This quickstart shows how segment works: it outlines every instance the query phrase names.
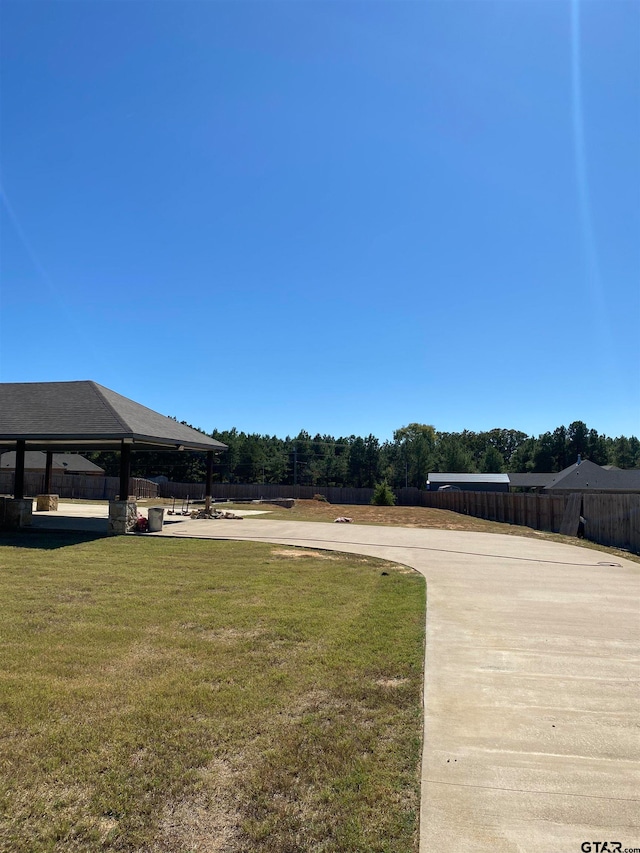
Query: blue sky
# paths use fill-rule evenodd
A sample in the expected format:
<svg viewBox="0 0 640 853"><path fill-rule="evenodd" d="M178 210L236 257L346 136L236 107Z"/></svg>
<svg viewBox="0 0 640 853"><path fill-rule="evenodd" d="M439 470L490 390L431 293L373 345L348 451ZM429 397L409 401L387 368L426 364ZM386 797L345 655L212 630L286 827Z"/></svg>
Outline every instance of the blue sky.
<svg viewBox="0 0 640 853"><path fill-rule="evenodd" d="M2 0L0 5L1 77L0 381L95 380L152 408L202 427L274 434L376 435L383 440L408 422L432 423L439 431L514 428L535 435L578 419L609 435L640 435L640 2L623 0L342 2L136 2Z"/></svg>

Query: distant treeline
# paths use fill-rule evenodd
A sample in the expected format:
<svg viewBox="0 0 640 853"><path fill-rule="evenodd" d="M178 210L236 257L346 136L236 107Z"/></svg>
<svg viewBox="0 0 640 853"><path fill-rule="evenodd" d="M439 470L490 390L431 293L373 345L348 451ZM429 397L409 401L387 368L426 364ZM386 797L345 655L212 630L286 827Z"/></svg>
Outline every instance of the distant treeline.
<svg viewBox="0 0 640 853"><path fill-rule="evenodd" d="M512 472L557 472L576 462L579 455L600 465L610 464L624 469L640 467L640 440L636 437L606 437L579 420L563 426L534 438L518 430L496 429L485 432L437 432L433 426L414 423L396 430L392 441L381 442L375 437L311 435L304 430L294 437L280 438L231 430L223 431L214 430L211 436L227 445L229 449L215 458L214 477L215 482L358 487L371 487L385 479L394 489L408 485L424 489L429 472L466 472L489 473ZM139 452L132 455L132 477L147 477L164 475L177 482L203 482L205 478L205 456L194 452ZM119 475L119 456L114 453L94 453L89 457L113 476Z"/></svg>

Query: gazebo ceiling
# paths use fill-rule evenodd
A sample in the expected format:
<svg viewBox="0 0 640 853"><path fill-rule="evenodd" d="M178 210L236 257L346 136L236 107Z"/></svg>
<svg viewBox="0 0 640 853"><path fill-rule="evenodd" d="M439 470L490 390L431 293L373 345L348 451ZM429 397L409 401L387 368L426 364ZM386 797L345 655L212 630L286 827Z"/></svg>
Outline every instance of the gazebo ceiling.
<svg viewBox="0 0 640 853"><path fill-rule="evenodd" d="M226 449L225 445L194 429L156 412L92 381L20 383L0 383L0 449L14 449L16 441L24 441L29 450L75 451L121 450L123 442L133 450L189 450L221 452Z"/></svg>

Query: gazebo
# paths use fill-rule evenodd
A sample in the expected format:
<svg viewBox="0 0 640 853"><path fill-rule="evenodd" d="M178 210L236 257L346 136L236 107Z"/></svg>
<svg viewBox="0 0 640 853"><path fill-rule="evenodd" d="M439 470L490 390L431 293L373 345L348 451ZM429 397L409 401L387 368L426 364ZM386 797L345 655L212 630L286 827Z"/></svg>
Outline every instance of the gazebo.
<svg viewBox="0 0 640 853"><path fill-rule="evenodd" d="M131 451L192 450L207 453L206 500L210 505L214 454L226 450L225 445L194 429L161 414L92 381L0 383L0 451L15 450L16 454L13 502L16 506L10 516L22 519L25 512L30 516L31 502L25 502L24 489L25 454L27 450L45 451L47 456L44 492L50 492L53 451L120 451L120 478L119 501L113 503L128 504Z"/></svg>

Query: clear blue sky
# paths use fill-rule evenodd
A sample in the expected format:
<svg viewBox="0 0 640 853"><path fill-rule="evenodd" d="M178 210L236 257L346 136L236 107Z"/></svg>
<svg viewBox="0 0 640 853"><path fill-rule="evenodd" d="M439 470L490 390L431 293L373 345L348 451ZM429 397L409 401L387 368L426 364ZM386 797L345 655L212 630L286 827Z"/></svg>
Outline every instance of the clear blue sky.
<svg viewBox="0 0 640 853"><path fill-rule="evenodd" d="M285 435L299 432L391 436L395 429L417 420L441 430L516 428L534 435L578 419L611 436L640 434L640 2L636 0L342 2L136 2L1 0L1 173L0 382L91 379L166 414L202 427Z"/></svg>

